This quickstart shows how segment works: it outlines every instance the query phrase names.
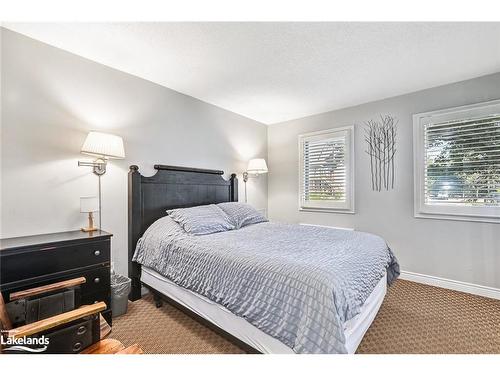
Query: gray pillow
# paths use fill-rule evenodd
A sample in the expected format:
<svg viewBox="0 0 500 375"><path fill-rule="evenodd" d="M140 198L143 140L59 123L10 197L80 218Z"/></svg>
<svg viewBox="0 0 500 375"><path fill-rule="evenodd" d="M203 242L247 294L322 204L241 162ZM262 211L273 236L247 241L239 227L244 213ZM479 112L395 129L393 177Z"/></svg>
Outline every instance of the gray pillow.
<svg viewBox="0 0 500 375"><path fill-rule="evenodd" d="M235 228L227 214L214 204L199 206L187 208L168 210L167 213L171 218L182 226L187 233L195 235L202 235L225 231L235 229Z"/></svg>
<svg viewBox="0 0 500 375"><path fill-rule="evenodd" d="M229 202L225 203L216 204L229 216L233 225L238 229L248 225L268 221L265 217L249 204L236 202Z"/></svg>

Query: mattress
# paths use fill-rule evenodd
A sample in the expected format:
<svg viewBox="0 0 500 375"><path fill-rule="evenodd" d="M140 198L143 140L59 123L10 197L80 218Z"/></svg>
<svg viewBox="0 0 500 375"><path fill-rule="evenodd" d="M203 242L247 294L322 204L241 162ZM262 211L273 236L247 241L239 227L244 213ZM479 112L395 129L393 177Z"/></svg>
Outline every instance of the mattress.
<svg viewBox="0 0 500 375"><path fill-rule="evenodd" d="M188 234L181 226L168 216L159 219L149 227L138 241L132 260L154 270L176 284L223 306L235 315L243 318L257 328L280 341L297 353L348 353L343 324L358 315L363 305L381 279L385 274L390 285L397 275L398 264L386 241L378 236L368 233L282 223L263 222L238 229L197 236Z"/></svg>
<svg viewBox="0 0 500 375"><path fill-rule="evenodd" d="M207 298L185 288L179 286L150 268L142 266L141 282L151 287L174 300L203 318L263 353L278 354L294 354L293 350L275 338L267 334L242 318L237 316L221 305L214 302ZM349 354L354 353L361 342L364 335L373 321L385 297L387 285L387 278L385 274L377 284L362 306L360 313L344 323L344 332L346 340L345 345Z"/></svg>

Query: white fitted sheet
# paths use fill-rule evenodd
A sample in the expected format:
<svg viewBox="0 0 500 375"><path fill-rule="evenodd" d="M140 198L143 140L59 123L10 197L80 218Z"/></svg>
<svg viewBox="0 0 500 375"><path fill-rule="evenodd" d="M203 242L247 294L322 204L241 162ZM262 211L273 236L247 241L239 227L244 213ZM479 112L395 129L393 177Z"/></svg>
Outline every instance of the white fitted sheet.
<svg viewBox="0 0 500 375"><path fill-rule="evenodd" d="M141 281L145 284L167 296L234 336L263 353L282 354L294 354L293 350L277 339L265 333L242 318L235 315L223 306L214 302L203 296L179 286L148 267L142 266ZM344 324L347 353L355 353L364 335L373 321L382 303L386 293L387 287L386 275L384 275L365 302L360 313Z"/></svg>

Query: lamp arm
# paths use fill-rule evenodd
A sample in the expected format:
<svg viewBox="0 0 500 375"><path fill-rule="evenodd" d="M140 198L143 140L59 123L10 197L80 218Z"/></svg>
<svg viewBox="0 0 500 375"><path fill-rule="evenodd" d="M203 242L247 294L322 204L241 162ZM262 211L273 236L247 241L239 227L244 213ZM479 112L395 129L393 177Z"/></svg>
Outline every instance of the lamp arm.
<svg viewBox="0 0 500 375"><path fill-rule="evenodd" d="M102 158L99 158L92 162L84 161L78 161L78 166L86 166L93 167L93 173L99 176L105 174L106 172L106 167L107 163L106 159Z"/></svg>
<svg viewBox="0 0 500 375"><path fill-rule="evenodd" d="M78 166L92 166L92 167L96 165L96 163L92 162L82 161L78 161Z"/></svg>

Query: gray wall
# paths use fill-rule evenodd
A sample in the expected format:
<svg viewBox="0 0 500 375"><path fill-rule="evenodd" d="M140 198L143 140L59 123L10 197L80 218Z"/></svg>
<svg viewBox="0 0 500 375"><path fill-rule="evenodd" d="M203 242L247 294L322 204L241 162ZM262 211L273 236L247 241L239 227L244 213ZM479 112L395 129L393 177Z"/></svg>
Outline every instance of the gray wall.
<svg viewBox="0 0 500 375"><path fill-rule="evenodd" d="M138 164L143 174L152 175L152 164L159 163L226 170L226 177L233 172L240 174L240 199L242 199L241 172L245 169L247 160L254 157L267 157L267 126L147 81L90 61L2 28L1 35L2 124L1 129L1 238L6 237L78 229L86 223L85 215L79 213L79 196L97 194L97 177L87 168L77 166L77 160L92 159L78 153L88 131L97 130L116 134L124 137L126 160L111 160L107 174L103 176L103 204L102 208L103 228L114 234L112 245L114 266L121 272L126 272L127 228L127 174L129 165ZM267 178L249 180L249 202L258 208L267 208Z"/></svg>
<svg viewBox="0 0 500 375"><path fill-rule="evenodd" d="M271 219L350 227L375 233L387 239L405 270L496 287L500 287L500 231L499 225L491 224L413 218L413 184L411 114L500 98L500 73L490 76L274 125L269 127L149 82L90 61L1 28L1 59L1 212L0 235L6 237L75 229L85 224L85 216L79 213L79 196L96 194L97 179L88 168L77 168L77 160L89 159L78 152L88 131L97 130L118 134L124 137L127 159L111 161L108 172L103 178L103 227L113 233L113 257L117 270L126 271L126 176L129 164L138 164L145 175L153 174L152 164L160 163L222 169L228 173L244 171L247 159L268 156L269 169L269 212ZM298 212L298 185L297 134L356 123L356 215ZM399 118L396 190L378 193L370 190L368 165L360 124L383 113L391 113ZM267 178L249 180L249 202L260 208L267 207Z"/></svg>
<svg viewBox="0 0 500 375"><path fill-rule="evenodd" d="M500 99L500 73L492 75L353 107L272 125L268 129L269 181L268 190L270 218L276 220L348 227L377 234L385 238L398 257L403 270L500 288L500 225L496 224L413 218L413 183L412 114L496 99ZM356 215L343 214L298 212L298 135L307 132L355 124L355 138L356 184L355 193ZM364 153L363 122L377 117L381 114L391 114L399 118L396 161L396 186L393 191L373 192L371 188L368 155Z"/></svg>

